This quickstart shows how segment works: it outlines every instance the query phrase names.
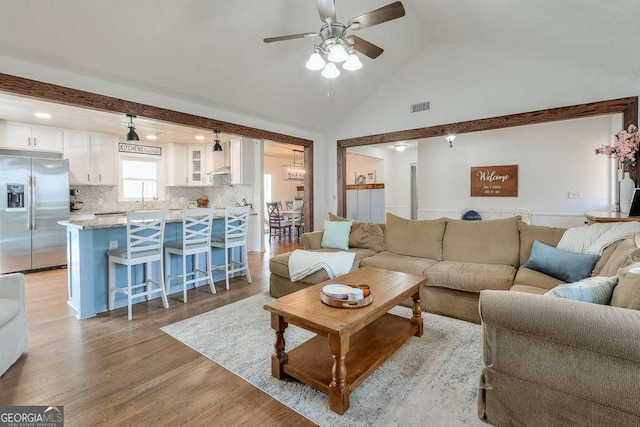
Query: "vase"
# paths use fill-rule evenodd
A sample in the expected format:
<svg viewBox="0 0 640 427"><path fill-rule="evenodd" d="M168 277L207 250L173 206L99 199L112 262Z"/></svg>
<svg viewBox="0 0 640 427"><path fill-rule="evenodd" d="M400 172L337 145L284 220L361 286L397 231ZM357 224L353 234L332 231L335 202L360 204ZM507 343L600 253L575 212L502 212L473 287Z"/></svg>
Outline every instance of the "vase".
<svg viewBox="0 0 640 427"><path fill-rule="evenodd" d="M630 177L629 172L624 172L624 176L620 183L620 211L625 214L628 214L630 209L634 190L635 186L634 181Z"/></svg>

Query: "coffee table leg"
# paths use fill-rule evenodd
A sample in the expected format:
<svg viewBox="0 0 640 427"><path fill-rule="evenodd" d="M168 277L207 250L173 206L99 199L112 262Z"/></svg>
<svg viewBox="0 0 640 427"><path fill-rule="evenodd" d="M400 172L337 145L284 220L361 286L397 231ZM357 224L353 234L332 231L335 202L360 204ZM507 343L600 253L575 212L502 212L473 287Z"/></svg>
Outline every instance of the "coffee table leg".
<svg viewBox="0 0 640 427"><path fill-rule="evenodd" d="M329 348L334 360L332 371L332 381L329 386L329 405L331 410L339 414L343 414L349 407L349 389L346 384L347 368L346 370L345 357L349 350L349 337L334 335L329 335Z"/></svg>
<svg viewBox="0 0 640 427"><path fill-rule="evenodd" d="M285 350L285 345L284 332L288 325L288 323L280 316L274 313L271 313L271 325L275 332L276 338L274 348L275 346L275 352L272 356L271 362L272 368L272 374L275 378L282 379L283 375L283 364L288 361L288 356Z"/></svg>
<svg viewBox="0 0 640 427"><path fill-rule="evenodd" d="M412 295L413 303L413 314L411 322L417 325L418 329L414 335L419 337L423 335L423 327L422 310L420 302L421 300L421 294L420 289L416 293Z"/></svg>

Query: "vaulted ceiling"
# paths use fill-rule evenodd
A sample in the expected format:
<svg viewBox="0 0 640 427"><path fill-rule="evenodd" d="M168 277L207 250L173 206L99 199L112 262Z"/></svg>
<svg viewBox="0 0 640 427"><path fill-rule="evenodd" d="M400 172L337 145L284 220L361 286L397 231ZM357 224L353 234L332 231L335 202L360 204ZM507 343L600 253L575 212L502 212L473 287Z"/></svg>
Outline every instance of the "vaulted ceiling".
<svg viewBox="0 0 640 427"><path fill-rule="evenodd" d="M390 78L430 43L442 41L513 54L574 62L626 77L640 79L640 56L635 53L640 41L640 27L635 22L640 13L640 2L625 0L533 0L527 1L499 0L403 0L407 16L378 26L361 30L358 35L384 48L385 52L375 60L361 58L365 68L354 72L344 72L336 80L328 80L303 67L314 45L314 39L301 39L269 44L261 42L264 37L318 31L322 25L314 0L161 1L157 0L70 0L51 2L36 0L0 0L0 55L41 64L214 107L322 133L343 118L381 84ZM345 23L350 18L385 5L392 0L337 0L337 19Z"/></svg>

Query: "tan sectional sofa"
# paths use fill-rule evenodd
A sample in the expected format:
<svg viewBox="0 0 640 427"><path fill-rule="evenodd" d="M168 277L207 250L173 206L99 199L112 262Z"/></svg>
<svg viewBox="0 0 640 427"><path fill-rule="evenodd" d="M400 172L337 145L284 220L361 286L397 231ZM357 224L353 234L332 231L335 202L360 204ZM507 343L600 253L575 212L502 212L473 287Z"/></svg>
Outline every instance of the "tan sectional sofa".
<svg viewBox="0 0 640 427"><path fill-rule="evenodd" d="M371 266L414 274L424 275L428 278L422 303L425 311L480 323L478 304L480 292L484 290L509 290L537 294L541 294L563 282L554 278L522 266L529 258L532 244L535 239L555 247L566 230L562 228L528 225L518 217L485 221L467 221L447 219L412 221L387 213L387 223L380 226L384 234L384 244L364 247L351 247L351 239L349 251L356 253L353 269L363 266ZM290 282L287 252L270 259L270 291L273 296L279 297L329 279L324 271L317 272L297 282ZM624 264L635 247L632 238L609 246L594 269L593 275L613 275ZM302 242L306 250L336 251L321 248L322 230L303 234ZM332 216L334 220L341 218Z"/></svg>
<svg viewBox="0 0 640 427"><path fill-rule="evenodd" d="M610 306L547 297L540 295L563 282L550 276L521 266L529 259L534 239L556 247L565 229L528 225L517 218L489 221L468 222L453 220L420 221L414 222L388 215L384 231L384 247L350 248L357 255L353 268L368 265L428 276L423 306L428 311L483 324L483 369L478 401L479 418L496 426L526 425L598 425L639 426L640 419L640 276L628 274L624 268L638 251L633 236L607 246L592 272L593 276L620 276ZM323 271L293 283L288 280L288 253L271 259L271 293L277 297L328 279ZM302 240L305 249L321 249L322 231L304 234Z"/></svg>

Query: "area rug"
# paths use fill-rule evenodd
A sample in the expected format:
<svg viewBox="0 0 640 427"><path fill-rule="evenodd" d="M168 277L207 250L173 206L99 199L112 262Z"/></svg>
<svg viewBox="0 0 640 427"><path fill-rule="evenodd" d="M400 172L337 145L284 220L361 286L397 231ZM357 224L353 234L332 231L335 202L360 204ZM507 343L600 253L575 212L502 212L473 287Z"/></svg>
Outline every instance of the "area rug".
<svg viewBox="0 0 640 427"><path fill-rule="evenodd" d="M270 326L270 314L262 306L273 298L263 293L164 327L163 331L240 377L320 426L376 426L409 425L453 426L484 425L477 417L477 392L481 363L481 329L479 325L445 317L424 313L424 333L422 337L413 337L357 388L350 396L350 407L345 414L339 415L329 410L327 396L306 385L293 380L280 381L271 376L271 356L273 352L274 333ZM285 331L286 348L290 349L313 337L312 333L291 325ZM410 318L411 312L408 308L396 307L390 312Z"/></svg>

